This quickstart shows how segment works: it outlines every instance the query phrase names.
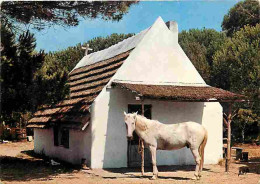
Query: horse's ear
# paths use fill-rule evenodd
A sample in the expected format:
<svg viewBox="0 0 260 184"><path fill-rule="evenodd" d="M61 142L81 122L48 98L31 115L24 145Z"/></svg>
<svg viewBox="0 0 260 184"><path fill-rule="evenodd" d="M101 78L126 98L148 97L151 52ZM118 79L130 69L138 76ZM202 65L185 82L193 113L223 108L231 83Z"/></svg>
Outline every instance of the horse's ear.
<svg viewBox="0 0 260 184"><path fill-rule="evenodd" d="M124 110L124 114L126 117L127 114Z"/></svg>
<svg viewBox="0 0 260 184"><path fill-rule="evenodd" d="M134 118L136 121L137 119L138 111L134 113L133 112Z"/></svg>

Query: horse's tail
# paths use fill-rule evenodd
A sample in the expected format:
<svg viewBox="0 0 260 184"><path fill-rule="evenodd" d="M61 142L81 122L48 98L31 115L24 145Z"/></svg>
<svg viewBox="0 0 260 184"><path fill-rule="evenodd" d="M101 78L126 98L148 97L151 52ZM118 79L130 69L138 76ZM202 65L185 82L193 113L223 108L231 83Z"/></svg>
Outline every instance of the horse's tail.
<svg viewBox="0 0 260 184"><path fill-rule="evenodd" d="M204 159L204 149L206 145L208 137L208 135L207 131L205 128L205 133L204 138L199 148L199 152L201 159L200 165L199 168L201 171L203 169Z"/></svg>

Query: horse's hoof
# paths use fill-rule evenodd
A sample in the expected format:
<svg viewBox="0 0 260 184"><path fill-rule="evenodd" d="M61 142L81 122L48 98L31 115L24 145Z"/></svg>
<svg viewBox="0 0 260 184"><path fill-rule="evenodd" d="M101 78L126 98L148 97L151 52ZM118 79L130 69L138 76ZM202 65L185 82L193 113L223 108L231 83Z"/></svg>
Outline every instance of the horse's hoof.
<svg viewBox="0 0 260 184"><path fill-rule="evenodd" d="M199 176L195 176L191 179L194 180L200 180L200 177Z"/></svg>
<svg viewBox="0 0 260 184"><path fill-rule="evenodd" d="M156 180L157 178L157 176L156 175L152 175L154 176L149 179L152 180Z"/></svg>

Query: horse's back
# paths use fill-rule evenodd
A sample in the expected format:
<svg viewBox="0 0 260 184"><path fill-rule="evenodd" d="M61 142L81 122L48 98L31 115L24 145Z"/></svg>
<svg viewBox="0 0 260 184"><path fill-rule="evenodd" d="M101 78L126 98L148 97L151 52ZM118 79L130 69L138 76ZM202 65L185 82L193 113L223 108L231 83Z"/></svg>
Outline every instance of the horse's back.
<svg viewBox="0 0 260 184"><path fill-rule="evenodd" d="M200 145L204 138L205 134L205 128L201 125L199 123L193 122L182 122L184 123L162 125L161 130L159 130L160 134L158 141L159 145L158 146L162 149L178 149L187 146L187 147L196 148Z"/></svg>
<svg viewBox="0 0 260 184"><path fill-rule="evenodd" d="M195 135L200 134L204 134L206 130L205 129L201 124L195 122L189 121L190 122L186 122L174 124L165 124L162 126L166 126L164 128L170 131L172 130L172 131L186 134L187 133L191 133Z"/></svg>
<svg viewBox="0 0 260 184"><path fill-rule="evenodd" d="M185 126L186 126L189 131L202 132L200 131L205 132L205 128L200 124L195 122L189 121L188 122L180 123Z"/></svg>

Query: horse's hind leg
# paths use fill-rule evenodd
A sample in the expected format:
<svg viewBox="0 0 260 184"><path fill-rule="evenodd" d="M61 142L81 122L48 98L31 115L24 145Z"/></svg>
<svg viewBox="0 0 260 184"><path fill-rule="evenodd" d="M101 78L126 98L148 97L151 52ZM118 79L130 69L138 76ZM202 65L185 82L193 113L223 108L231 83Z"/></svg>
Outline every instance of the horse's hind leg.
<svg viewBox="0 0 260 184"><path fill-rule="evenodd" d="M156 147L152 146L149 146L149 147L151 154L152 159L153 171L153 177L150 179L154 180L157 179L158 175L158 170L156 164Z"/></svg>
<svg viewBox="0 0 260 184"><path fill-rule="evenodd" d="M200 160L199 171L199 177L201 177L201 173L203 168L204 156L203 154L205 153L203 153L204 151L200 146L199 150L199 154L201 158Z"/></svg>
<svg viewBox="0 0 260 184"><path fill-rule="evenodd" d="M201 178L199 177L200 165L201 159L198 149L191 149L191 151L194 157L196 163L196 167L194 175L195 175L194 179L198 179L197 180Z"/></svg>

